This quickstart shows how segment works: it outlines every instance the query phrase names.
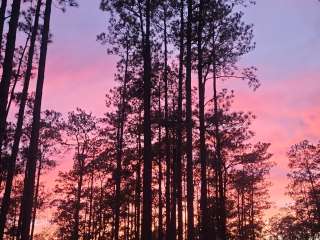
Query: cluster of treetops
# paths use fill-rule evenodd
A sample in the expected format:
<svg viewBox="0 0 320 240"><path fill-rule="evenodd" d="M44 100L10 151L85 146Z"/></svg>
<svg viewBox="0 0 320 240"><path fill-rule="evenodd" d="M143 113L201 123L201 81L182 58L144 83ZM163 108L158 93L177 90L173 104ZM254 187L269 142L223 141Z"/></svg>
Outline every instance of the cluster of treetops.
<svg viewBox="0 0 320 240"><path fill-rule="evenodd" d="M105 114L100 118L85 110L78 108L64 116L57 111L41 109L48 45L52 40L50 25L56 20L50 16L54 6L62 10L79 5L75 0L1 0L0 19L1 80L0 91L0 239L25 240L65 239L76 240L237 240L255 240L264 239L285 240L318 239L320 230L320 146L305 140L289 148L288 194L292 197L292 203L279 214L268 219L266 212L272 205L269 198L270 172L275 163L271 161L270 144L259 141L252 129L255 114L234 109L235 94L232 89L224 87L224 82L242 81L255 91L260 86L254 66L243 66L240 58L254 49L253 26L244 21L244 10L255 2L250 0L101 0L99 8L107 14L107 30L97 36L97 41L104 45L108 53L116 55L118 60L115 76L116 86L107 92ZM49 185L52 170L57 166L57 159L63 165L73 162L69 170L60 171L53 187ZM29 85L34 80L35 90Z"/></svg>

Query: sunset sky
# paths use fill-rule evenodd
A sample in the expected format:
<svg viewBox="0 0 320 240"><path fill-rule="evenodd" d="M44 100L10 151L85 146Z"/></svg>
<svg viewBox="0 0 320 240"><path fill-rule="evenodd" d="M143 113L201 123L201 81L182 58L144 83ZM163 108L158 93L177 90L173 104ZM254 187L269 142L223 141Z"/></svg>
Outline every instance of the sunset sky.
<svg viewBox="0 0 320 240"><path fill-rule="evenodd" d="M277 207L284 206L289 199L285 194L287 166L286 153L291 145L305 139L315 141L319 140L320 132L320 83L320 3L316 0L257 0L257 5L247 9L245 17L248 23L254 23L256 49L242 60L242 64L258 66L258 74L262 84L261 88L254 92L247 88L244 82L235 81L228 84L234 89L237 96L235 107L242 110L251 111L258 117L253 126L256 133L256 140L272 143L271 151L274 155L272 160L278 164L272 171L271 177L273 185L271 189L271 197ZM101 46L96 40L96 35L106 30L107 18L106 14L99 10L99 0L79 0L80 8L69 9L64 14L55 7L52 22L53 43L49 47L45 87L44 91L43 108L53 109L65 113L78 107L84 108L100 117L106 110L104 103L104 97L107 90L114 85L113 76L115 69L116 58L107 54L105 46ZM68 163L61 163L61 167L68 166Z"/></svg>

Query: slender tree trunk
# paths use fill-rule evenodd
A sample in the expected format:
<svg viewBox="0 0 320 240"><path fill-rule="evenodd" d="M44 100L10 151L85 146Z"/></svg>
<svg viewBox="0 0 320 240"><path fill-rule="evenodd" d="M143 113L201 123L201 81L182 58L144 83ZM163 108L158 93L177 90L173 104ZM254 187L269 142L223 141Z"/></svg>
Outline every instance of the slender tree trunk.
<svg viewBox="0 0 320 240"><path fill-rule="evenodd" d="M221 143L219 125L220 123L218 106L217 85L217 65L216 60L215 37L215 27L213 27L213 92L215 123L214 121L215 129L214 131L216 139L215 144L215 152L217 164L217 175L218 185L217 183L218 191L218 221L219 219L218 226L218 234L221 240L227 240L226 231L226 220L225 197L224 189L223 166L223 162L221 152Z"/></svg>
<svg viewBox="0 0 320 240"><path fill-rule="evenodd" d="M166 239L169 239L170 233L171 214L171 204L170 189L171 183L170 185L171 179L171 165L169 155L169 148L168 150L166 146L166 183L165 187L166 209ZM166 140L165 141L167 145L167 139L169 138L165 137ZM167 136L167 134L165 135Z"/></svg>
<svg viewBox="0 0 320 240"><path fill-rule="evenodd" d="M88 208L88 204L86 200L84 210L84 223L83 230L85 234L87 230L86 231L87 226L87 222ZM88 185L87 187L89 187L89 182Z"/></svg>
<svg viewBox="0 0 320 240"><path fill-rule="evenodd" d="M184 202L184 224L185 228L184 237L185 235L184 239L187 239L187 231L188 227L187 214L187 205L185 200ZM185 198L187 195L186 177L186 173L184 170L183 179L183 192ZM185 169L186 168L184 162L183 165L183 169Z"/></svg>
<svg viewBox="0 0 320 240"><path fill-rule="evenodd" d="M7 0L3 0L1 1L0 12L0 54L2 49L3 32L5 20L6 9L7 5Z"/></svg>
<svg viewBox="0 0 320 240"><path fill-rule="evenodd" d="M15 48L16 38L16 34L18 26L18 22L20 13L21 0L13 0L11 12L11 16L9 24L9 28L7 38L6 44L5 55L3 65L3 71L1 80L0 85L0 160L1 162L2 148L2 144L5 136L6 128L6 111L8 100L9 91L12 74L13 68L13 60Z"/></svg>
<svg viewBox="0 0 320 240"><path fill-rule="evenodd" d="M158 157L159 155L158 164L159 171L158 176L158 192L159 204L158 208L159 214L158 236L158 240L163 240L163 214L162 210L163 206L162 201L162 146L161 141L162 143L161 128L161 124L159 121L158 130L158 142L159 144ZM158 103L159 119L160 119L162 114L161 109L161 82L159 82L159 88L158 92L159 96Z"/></svg>
<svg viewBox="0 0 320 240"><path fill-rule="evenodd" d="M128 68L129 48L129 44L127 44L126 51L125 67L124 80L122 88L122 94L119 112L119 123L117 137L117 164L115 178L116 185L115 204L116 204L115 209L115 240L119 239L120 214L120 209L121 205L120 201L121 187L122 162L123 148L123 136L125 120L125 113L126 95Z"/></svg>
<svg viewBox="0 0 320 240"><path fill-rule="evenodd" d="M141 223L140 225L141 219L140 213L141 211L141 136L139 132L138 141L138 155L138 160L136 172L136 194L135 198L136 212L136 219L135 228L136 226L135 233L135 240L140 240L140 231Z"/></svg>
<svg viewBox="0 0 320 240"><path fill-rule="evenodd" d="M98 239L101 239L101 235L103 235L104 230L104 226L105 226L103 218L101 209L103 202L104 197L103 190L104 186L103 188L103 181L104 180L100 179L100 187L99 204L99 214L98 212L99 218L98 230L99 229L98 235Z"/></svg>
<svg viewBox="0 0 320 240"><path fill-rule="evenodd" d="M133 203L131 203L131 207L132 211L130 225L130 240L133 240L134 239L135 229L134 231L135 224L134 226L135 212L135 208Z"/></svg>
<svg viewBox="0 0 320 240"><path fill-rule="evenodd" d="M28 36L25 43L23 51L19 59L18 68L14 78L14 82L10 92L10 94L8 102L6 109L6 113L5 118L7 119L8 114L11 106L11 104L13 100L16 86L19 79L20 74L23 61L25 54L25 52L28 46L28 44L30 37ZM4 172L0 172L0 188L1 190L3 179L3 178L5 174ZM2 171L1 167L0 166L0 171Z"/></svg>
<svg viewBox="0 0 320 240"><path fill-rule="evenodd" d="M94 168L91 169L90 183L90 187L89 204L89 212L88 229L89 239L92 239L93 233L94 223L94 219L93 199L94 177Z"/></svg>
<svg viewBox="0 0 320 240"><path fill-rule="evenodd" d="M162 195L162 164L160 158L159 161L159 177L158 181L159 189L158 193L159 197L159 218L158 235L158 239L161 240L163 239L163 213L162 208L163 210ZM162 133L158 134L161 135L161 134Z"/></svg>
<svg viewBox="0 0 320 240"><path fill-rule="evenodd" d="M183 86L183 69L184 47L184 0L180 0L180 36L179 65L178 88L178 109L177 116L178 120L177 125L177 141L176 152L177 180L177 191L178 213L178 240L183 240L183 218L182 214L183 210L182 205L182 128L183 124L182 115L182 102L183 94L182 96Z"/></svg>
<svg viewBox="0 0 320 240"><path fill-rule="evenodd" d="M28 36L25 42L23 50L21 56L20 56L18 65L17 72L15 75L12 88L11 89L6 110L6 119L9 113L12 102L14 98L15 90L16 86L21 75L21 69L25 55L25 53L27 49L30 38L30 34L28 34ZM25 72L24 74L26 74Z"/></svg>
<svg viewBox="0 0 320 240"><path fill-rule="evenodd" d="M187 45L186 68L186 118L187 138L187 142L186 146L187 150L187 194L188 216L188 235L187 240L194 240L194 208L193 203L194 199L193 172L193 168L192 145L192 107L191 84L191 73L192 69L191 62L191 57L192 51L191 53L192 35L192 11L193 5L192 0L188 0L188 6L187 29L187 42L186 47Z"/></svg>
<svg viewBox="0 0 320 240"><path fill-rule="evenodd" d="M17 227L16 223L17 221L17 215L18 215L17 211L18 213L17 209L18 207L15 203L14 208L14 214L13 225L13 229L16 229ZM12 238L13 240L16 239L16 234L13 234Z"/></svg>
<svg viewBox="0 0 320 240"><path fill-rule="evenodd" d="M120 206L121 204L119 203L120 199L120 195L121 189L120 191L121 183L121 179L120 175L122 170L121 163L121 155L119 147L120 131L120 126L118 126L117 133L117 160L115 174L115 207L114 212L115 210L114 221L114 240L119 240L120 219Z"/></svg>
<svg viewBox="0 0 320 240"><path fill-rule="evenodd" d="M237 222L238 220L237 225L237 229L238 239L240 236L241 222L240 207L240 190L238 189L236 190L237 198Z"/></svg>
<svg viewBox="0 0 320 240"><path fill-rule="evenodd" d="M82 187L83 183L84 167L84 159L79 159L79 175L77 187L77 190L75 198L76 199L74 212L73 217L75 223L74 224L73 229L71 235L71 239L74 240L78 240L79 238L79 231L80 215L81 201ZM78 157L82 158L83 156L84 155L79 156L78 154Z"/></svg>
<svg viewBox="0 0 320 240"><path fill-rule="evenodd" d="M38 200L40 185L40 181L42 166L42 159L40 156L38 169L37 176L36 187L34 201L34 206L32 216L32 223L31 227L30 240L33 240L35 225L36 216L37 212L38 204Z"/></svg>
<svg viewBox="0 0 320 240"><path fill-rule="evenodd" d="M43 89L45 70L47 51L48 42L49 38L49 31L51 11L52 0L47 0L46 5L44 17L44 23L41 43L39 64L37 84L36 89L35 101L33 113L33 117L31 137L30 141L28 157L26 167L26 172L25 176L23 194L21 206L21 240L28 240L29 238L31 216L33 204L34 191L35 179L36 163L38 155L38 147L40 124L42 95Z"/></svg>
<svg viewBox="0 0 320 240"><path fill-rule="evenodd" d="M175 233L176 231L176 201L175 197L176 187L175 175L176 170L175 163L173 165L173 178L171 182L170 169L171 169L170 148L169 132L168 123L169 119L168 102L168 63L167 34L167 10L164 4L164 19L163 23L164 29L164 80L165 104L164 108L165 138L165 152L166 156L167 174L166 173L167 183L166 188L168 198L167 199L167 217L168 215L167 222L167 239L173 240L177 238ZM173 184L173 188L171 193L171 186L170 182L174 183Z"/></svg>
<svg viewBox="0 0 320 240"><path fill-rule="evenodd" d="M172 162L171 160L172 166L171 164L172 172L172 176L171 180L172 184L171 191L171 214L170 221L171 219L170 225L169 236L169 240L176 240L177 234L176 224L177 206L176 208L177 202L177 165L173 158L176 154L175 149L176 151L175 146L171 145L170 148L170 159L172 156ZM170 138L169 142L172 143L174 138L174 136L170 136Z"/></svg>
<svg viewBox="0 0 320 240"><path fill-rule="evenodd" d="M24 113L26 103L28 94L29 83L30 81L33 62L33 59L35 44L38 28L41 4L41 0L39 0L37 4L35 15L34 24L32 31L31 40L28 55L28 59L27 68L25 74L24 84L21 97L19 110L17 124L14 137L14 141L8 169L5 192L3 198L1 207L0 220L0 239L2 240L5 226L6 222L6 219L10 204L10 199L12 188L13 181L16 165L16 160L19 149L19 145L22 132Z"/></svg>
<svg viewBox="0 0 320 240"><path fill-rule="evenodd" d="M205 112L204 108L205 96L205 83L203 79L203 65L202 42L203 23L204 11L204 4L203 0L200 0L199 5L199 10L197 34L198 64L197 68L198 76L199 100L199 112L200 134L200 153L201 175L201 183L200 206L200 240L208 240L208 231L209 223L208 225L207 206L207 162L206 158L207 152L206 154L205 132L206 132L205 127Z"/></svg>
<svg viewBox="0 0 320 240"><path fill-rule="evenodd" d="M143 182L143 205L142 228L142 240L152 240L152 231L151 227L152 219L152 192L151 188L152 174L152 156L151 133L151 121L150 117L151 99L151 58L150 35L150 21L151 9L150 0L146 0L145 15L146 13L146 32L144 42L143 61L144 59L144 71L143 75L144 85L144 146L143 151L144 155Z"/></svg>
<svg viewBox="0 0 320 240"><path fill-rule="evenodd" d="M241 226L240 235L242 240L244 240L245 232L245 228L244 230L245 224L245 208L244 210L245 200L244 191L242 188L241 197Z"/></svg>
<svg viewBox="0 0 320 240"><path fill-rule="evenodd" d="M254 219L255 221L254 214L254 206L255 208L254 203L254 182L252 181L251 191L250 196L251 206L251 210L250 208L251 212L250 224L251 232L251 238L249 239L253 240L257 239L255 237L255 228L254 221L255 223Z"/></svg>
<svg viewBox="0 0 320 240"><path fill-rule="evenodd" d="M170 149L169 139L168 120L168 66L167 61L168 57L167 42L167 35L166 10L164 7L164 87L165 97L164 102L165 100L164 112L165 134L165 147L166 169L166 190L165 188L166 194L165 192L166 198L166 239L171 239L172 232L172 225L174 224L172 221L172 215L173 209L172 209L170 192L171 182L171 172Z"/></svg>

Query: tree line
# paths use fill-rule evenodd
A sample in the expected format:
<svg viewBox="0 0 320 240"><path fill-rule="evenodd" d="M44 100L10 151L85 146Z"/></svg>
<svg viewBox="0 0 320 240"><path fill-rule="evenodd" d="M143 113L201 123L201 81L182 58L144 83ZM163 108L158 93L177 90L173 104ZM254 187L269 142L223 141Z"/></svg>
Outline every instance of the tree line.
<svg viewBox="0 0 320 240"><path fill-rule="evenodd" d="M106 47L107 53L116 56L118 60L115 75L116 87L108 90L105 99L105 114L99 118L86 110L78 108L64 116L53 110L42 110L41 106L48 46L51 41L50 25L52 5L64 9L79 5L75 0L13 0L10 7L6 0L2 0L0 12L1 45L0 124L0 181L1 199L0 222L0 239L46 239L97 240L107 239L118 240L160 240L291 239L317 239L319 230L319 182L318 163L320 154L318 145L305 141L293 146L288 153L290 171L288 193L295 203L280 216L274 216L267 225L266 211L272 206L269 198L270 170L276 164L271 161L270 143L260 142L251 127L256 117L253 113L234 109L235 91L224 87L224 81L241 81L254 91L261 87L254 66L244 66L240 61L243 56L255 49L253 25L244 21L244 9L256 3L251 0L100 0L100 10L106 13L108 21L105 31L97 35L97 41ZM44 178L57 164L59 158L72 160L72 168L59 172L53 189L44 185ZM43 212L52 214L47 232L37 231L36 226ZM35 92L29 87L31 80L36 82Z"/></svg>

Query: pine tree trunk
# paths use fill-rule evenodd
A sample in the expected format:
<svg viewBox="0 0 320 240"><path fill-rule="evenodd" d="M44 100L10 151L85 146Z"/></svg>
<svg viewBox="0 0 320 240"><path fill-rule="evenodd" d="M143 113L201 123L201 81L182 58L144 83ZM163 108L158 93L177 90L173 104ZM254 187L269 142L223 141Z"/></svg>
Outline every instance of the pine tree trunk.
<svg viewBox="0 0 320 240"><path fill-rule="evenodd" d="M102 208L104 197L103 191L104 187L103 185L103 181L104 180L100 179L100 187L99 202L99 206L98 210L99 212L98 214L99 222L97 226L97 227L99 230L98 235L98 239L101 239L101 235L103 235L105 227L103 226L105 226L104 221L102 215L101 206Z"/></svg>
<svg viewBox="0 0 320 240"><path fill-rule="evenodd" d="M127 220L126 235L126 239L129 240L129 236L130 224L130 203L128 200L127 207Z"/></svg>
<svg viewBox="0 0 320 240"><path fill-rule="evenodd" d="M82 187L83 183L84 167L84 159L79 159L79 177L77 186L77 190L75 198L75 205L73 217L75 223L74 224L73 229L71 235L71 240L78 240L79 238L79 233L80 215L81 201ZM79 156L79 155L77 156L83 158L83 155Z"/></svg>
<svg viewBox="0 0 320 240"><path fill-rule="evenodd" d="M250 194L251 214L250 220L251 236L250 240L254 240L256 239L255 234L255 227L254 223L255 225L254 209L255 205L254 207L254 184L252 180L251 192Z"/></svg>
<svg viewBox="0 0 320 240"><path fill-rule="evenodd" d="M177 185L177 165L175 160L174 162L173 156L176 156L176 150L174 146L173 146L171 147L170 148L171 151L170 151L172 159L172 176L171 183L172 181L171 194L171 218L169 234L169 240L176 240L177 234L176 223L176 219L177 207L176 209L177 201L176 195ZM173 142L174 136L170 136L170 143Z"/></svg>
<svg viewBox="0 0 320 240"><path fill-rule="evenodd" d="M39 0L37 4L35 15L34 24L32 31L31 40L28 55L27 70L26 68L24 83L21 97L19 110L17 124L14 136L14 141L7 174L6 185L1 207L0 220L0 239L2 240L5 226L6 222L6 219L10 204L10 200L12 188L13 180L15 172L16 164L16 160L19 149L20 137L21 139L24 116L24 113L28 92L29 85L33 63L33 59L36 37L38 29L39 18L40 14L41 0Z"/></svg>
<svg viewBox="0 0 320 240"><path fill-rule="evenodd" d="M199 104L199 113L200 135L200 153L201 175L201 183L200 206L200 240L208 240L208 227L207 206L207 165L206 154L205 131L206 133L205 126L205 112L204 108L205 96L205 83L203 79L203 64L202 43L203 21L204 10L203 1L204 0L200 0L199 7L199 15L197 33L198 64L197 67L198 76Z"/></svg>
<svg viewBox="0 0 320 240"><path fill-rule="evenodd" d="M240 207L240 190L238 189L236 190L237 200L237 222L238 220L237 225L237 232L239 238L240 236L241 222Z"/></svg>
<svg viewBox="0 0 320 240"><path fill-rule="evenodd" d="M162 143L161 128L161 122L159 122L158 129L158 141L159 145L158 156L159 156L158 161L158 171L159 169L158 176L158 196L159 202L158 211L159 216L158 235L158 240L163 240L163 214L162 210L163 206L162 201L162 147L161 149L162 146L161 141ZM159 88L158 92L159 96L158 103L159 119L160 119L162 115L161 108L161 84L159 81Z"/></svg>
<svg viewBox="0 0 320 240"><path fill-rule="evenodd" d="M188 6L187 29L187 46L186 67L186 118L187 142L186 146L187 150L187 197L188 219L188 233L187 240L194 240L194 209L193 204L194 198L193 173L192 140L192 107L191 84L191 73L192 69L191 62L191 57L192 51L191 53L192 35L192 11L193 5L192 0L188 0Z"/></svg>
<svg viewBox="0 0 320 240"><path fill-rule="evenodd" d="M40 185L40 181L42 166L42 159L40 156L38 169L37 176L36 187L34 200L34 204L32 216L32 223L31 227L30 240L33 240L34 233L35 227L36 213L37 215L38 201Z"/></svg>
<svg viewBox="0 0 320 240"><path fill-rule="evenodd" d="M6 111L6 117L5 115L6 119L9 113L12 102L14 98L15 90L17 84L19 80L21 74L21 70L23 62L25 57L25 53L28 47L28 44L30 39L30 35L28 33L28 36L25 42L23 50L21 56L20 55L17 71L14 78L13 85L11 88L10 95L9 97L7 106ZM26 74L26 73L27 72L23 73Z"/></svg>
<svg viewBox="0 0 320 240"><path fill-rule="evenodd" d="M177 191L178 213L178 240L183 240L183 219L182 211L183 213L182 200L182 128L183 124L182 115L182 101L183 95L182 97L183 79L183 69L184 47L184 0L180 0L180 29L179 64L178 88L178 109L177 116L178 120L177 125L177 143L176 150L177 154L176 155L177 177Z"/></svg>
<svg viewBox="0 0 320 240"><path fill-rule="evenodd" d="M89 210L88 231L89 239L92 239L93 234L93 230L94 226L95 226L93 221L94 221L93 203L93 199L94 177L94 169L93 166L91 170L90 183L90 187L89 204Z"/></svg>
<svg viewBox="0 0 320 240"><path fill-rule="evenodd" d="M215 130L214 129L216 139L215 144L216 157L217 165L217 178L218 184L217 182L218 191L217 189L218 197L218 235L221 240L226 240L226 219L225 196L224 189L223 166L223 162L221 152L221 143L219 125L220 123L218 107L217 84L217 70L215 42L215 29L213 26L213 92L214 96L213 98L214 102Z"/></svg>
<svg viewBox="0 0 320 240"><path fill-rule="evenodd" d="M42 96L44 80L46 60L47 53L47 49L49 37L49 33L51 10L52 0L47 0L46 3L44 18L44 23L41 43L39 65L35 99L33 114L32 130L26 167L23 194L21 206L21 240L28 240L29 238L31 216L33 204L35 178L36 164L38 156L38 146L40 126L41 108Z"/></svg>
<svg viewBox="0 0 320 240"><path fill-rule="evenodd" d="M163 35L164 33L164 88L165 94L164 98L165 104L164 108L165 138L165 152L166 156L167 174L167 183L166 188L168 198L167 201L167 211L168 209L167 216L169 213L167 224L167 239L174 240L176 239L176 198L176 178L176 166L174 162L173 167L173 174L171 180L170 169L172 168L171 164L170 151L170 145L169 132L168 123L169 119L168 100L168 53L167 44L168 46L167 39L167 10L164 4L164 19L163 23L164 29ZM171 189L171 181L172 183L172 192Z"/></svg>
<svg viewBox="0 0 320 240"><path fill-rule="evenodd" d="M169 139L168 120L168 66L167 61L168 57L167 44L167 32L166 13L166 9L164 9L164 62L164 90L165 94L164 99L165 103L164 110L165 135L165 147L166 169L166 186L165 190L166 200L166 238L168 239L171 237L172 233L171 234L173 222L172 221L172 215L173 209L170 207L172 207L171 202L172 201L170 193L171 181L171 172L170 149Z"/></svg>
<svg viewBox="0 0 320 240"><path fill-rule="evenodd" d="M123 86L120 106L119 113L120 114L119 119L119 123L117 137L117 164L115 178L116 187L115 202L116 206L115 207L115 240L119 239L120 214L120 209L121 205L120 201L121 187L121 179L122 165L123 143L123 135L124 129L125 115L126 93L127 83L129 52L129 44L127 44L126 50L125 69Z"/></svg>
<svg viewBox="0 0 320 240"><path fill-rule="evenodd" d="M170 231L171 215L171 200L170 193L171 179L171 166L169 154L169 148L168 150L166 146L166 179L165 192L166 216L166 239L168 239L170 235ZM167 144L168 138L166 133L165 141L167 146Z"/></svg>
<svg viewBox="0 0 320 240"><path fill-rule="evenodd" d="M7 0L3 0L1 1L0 12L0 53L2 49L3 30L4 29L5 17L7 4Z"/></svg>
<svg viewBox="0 0 320 240"><path fill-rule="evenodd" d="M6 112L8 100L9 91L13 68L13 62L15 47L16 40L16 36L20 11L21 0L13 0L11 12L11 16L9 24L9 28L7 36L5 55L3 65L3 71L0 86L0 160L1 162L2 148L2 144L5 136L6 128Z"/></svg>
<svg viewBox="0 0 320 240"><path fill-rule="evenodd" d="M139 132L137 147L138 149L138 160L136 172L136 181L135 200L136 209L135 232L135 240L140 240L140 231L141 223L140 225L141 219L141 213L140 215L141 209L141 136ZM139 119L140 120L141 116Z"/></svg>
<svg viewBox="0 0 320 240"><path fill-rule="evenodd" d="M143 75L144 85L144 144L143 152L144 154L143 169L143 203L142 226L142 240L152 240L152 231L151 227L152 219L152 192L151 188L152 174L152 156L151 133L151 119L150 115L151 103L151 59L150 36L150 21L151 9L150 0L146 0L145 15L146 13L146 30L144 42L143 61L144 59L144 71Z"/></svg>
<svg viewBox="0 0 320 240"><path fill-rule="evenodd" d="M135 212L135 208L133 203L131 203L131 207L132 211L130 223L130 239L132 240L134 239L135 229L134 231L135 224L134 226Z"/></svg>
<svg viewBox="0 0 320 240"><path fill-rule="evenodd" d="M187 214L187 205L185 201L184 204L184 222L185 232L185 236L187 236L188 223L187 218L188 217ZM187 183L186 176L186 171L184 171L183 176L183 193L185 198L187 195L187 190L186 181ZM183 164L183 169L187 168L186 167L184 163ZM186 237L185 238L186 240Z"/></svg>
<svg viewBox="0 0 320 240"><path fill-rule="evenodd" d="M16 229L17 227L17 225L16 224L18 215L17 210L18 207L16 203L13 207L14 209L14 215L13 222L12 226L13 224L13 229ZM13 240L17 239L16 238L16 234L15 233L12 237Z"/></svg>

